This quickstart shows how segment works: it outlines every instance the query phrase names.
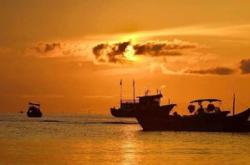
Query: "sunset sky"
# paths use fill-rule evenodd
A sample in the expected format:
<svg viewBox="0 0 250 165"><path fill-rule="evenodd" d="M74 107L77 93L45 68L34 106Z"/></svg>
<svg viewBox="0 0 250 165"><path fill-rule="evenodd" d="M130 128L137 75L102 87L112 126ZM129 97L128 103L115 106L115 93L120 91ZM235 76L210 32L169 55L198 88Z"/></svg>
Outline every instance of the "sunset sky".
<svg viewBox="0 0 250 165"><path fill-rule="evenodd" d="M250 17L250 0L209 0L205 1L197 0L125 0L121 1L115 0L26 0L0 0L0 108L0 112L17 112L21 110L26 110L28 101L40 102L44 113L61 113L65 114L78 113L88 113L109 114L109 108L119 104L119 81L123 78L124 90L124 97L128 98L132 96L132 80L136 79L136 95L143 95L145 90L149 88L152 94L158 89L162 90L164 97L163 104L169 99L179 105L176 110L181 113L187 113L186 107L192 99L207 97L214 97L224 100L223 107L230 110L232 105L232 95L236 92L236 99L237 111L241 111L250 106Z"/></svg>

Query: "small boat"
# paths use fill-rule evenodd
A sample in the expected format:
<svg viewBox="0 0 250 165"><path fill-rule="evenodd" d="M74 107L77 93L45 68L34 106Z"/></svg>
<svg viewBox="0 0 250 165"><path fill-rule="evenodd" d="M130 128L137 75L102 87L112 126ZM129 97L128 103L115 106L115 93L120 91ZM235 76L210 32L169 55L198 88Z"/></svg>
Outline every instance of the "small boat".
<svg viewBox="0 0 250 165"><path fill-rule="evenodd" d="M141 109L140 112L136 114L136 118L141 126L145 131L196 131L219 132L250 132L250 122L248 121L250 114L250 108L240 113L229 116L230 111L221 110L219 106L215 106L216 101L218 103L223 102L218 99L197 99L199 100L194 100L190 102L188 109L191 115L186 115L182 116L175 112L166 116L161 116L154 114L155 108L150 104ZM207 106L203 108L203 103L207 102ZM146 112L147 111L151 112L151 116L144 112ZM195 104L198 104L198 108L196 109Z"/></svg>
<svg viewBox="0 0 250 165"><path fill-rule="evenodd" d="M30 101L29 106L27 113L27 116L30 117L42 117L42 112L40 110L40 104L32 103Z"/></svg>

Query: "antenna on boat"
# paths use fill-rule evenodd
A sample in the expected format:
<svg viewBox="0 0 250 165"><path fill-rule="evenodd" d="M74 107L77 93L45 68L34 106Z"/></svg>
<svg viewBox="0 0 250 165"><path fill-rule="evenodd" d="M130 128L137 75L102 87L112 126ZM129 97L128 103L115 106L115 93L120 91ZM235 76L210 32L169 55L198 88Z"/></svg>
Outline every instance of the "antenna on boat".
<svg viewBox="0 0 250 165"><path fill-rule="evenodd" d="M120 81L120 103L122 103L122 78Z"/></svg>
<svg viewBox="0 0 250 165"><path fill-rule="evenodd" d="M133 100L135 104L135 80L133 78Z"/></svg>
<svg viewBox="0 0 250 165"><path fill-rule="evenodd" d="M233 95L233 117L235 114L235 99L236 101L235 96L235 92Z"/></svg>

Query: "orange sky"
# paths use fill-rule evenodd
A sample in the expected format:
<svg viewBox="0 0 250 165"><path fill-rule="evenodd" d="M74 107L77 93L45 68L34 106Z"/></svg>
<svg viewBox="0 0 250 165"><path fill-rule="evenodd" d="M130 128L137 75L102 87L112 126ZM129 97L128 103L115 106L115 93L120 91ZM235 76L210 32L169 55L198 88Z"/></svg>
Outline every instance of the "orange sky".
<svg viewBox="0 0 250 165"><path fill-rule="evenodd" d="M119 80L124 79L124 95L130 98L132 81L136 79L137 94L142 95L147 88L153 92L161 88L165 96L164 103L169 99L179 105L177 110L182 113L186 113L186 107L189 100L202 97L212 97L219 98L224 100L223 108L231 109L232 96L235 91L237 98L237 110L241 111L245 108L250 106L249 86L250 78L250 14L249 10L250 2L246 0L215 1L181 0L170 1L166 0L146 0L140 1L126 0L122 1L110 0L105 1L97 0L86 1L78 0L56 0L52 1L46 0L41 1L35 0L14 1L2 0L0 7L0 96L0 112L15 112L26 109L28 100L40 102L45 113L109 113L109 107L119 104Z"/></svg>

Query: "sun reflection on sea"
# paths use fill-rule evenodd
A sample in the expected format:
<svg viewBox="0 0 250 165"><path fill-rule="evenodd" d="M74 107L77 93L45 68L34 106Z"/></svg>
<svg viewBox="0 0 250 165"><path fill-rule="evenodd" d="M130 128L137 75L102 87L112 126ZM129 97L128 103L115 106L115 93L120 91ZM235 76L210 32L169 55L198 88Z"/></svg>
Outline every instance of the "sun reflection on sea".
<svg viewBox="0 0 250 165"><path fill-rule="evenodd" d="M249 147L250 143L249 138L249 134L245 134L186 132L143 132L138 124L119 124L121 119L115 119L114 125L109 123L114 120L108 117L94 117L92 120L90 115L86 118L80 117L58 117L54 119L61 122L42 122L34 120L21 119L15 117L8 119L4 119L0 117L1 121L0 130L3 130L0 137L0 164L16 164L16 162L21 162L21 164L79 164L90 165L94 164L111 165L115 165L119 164L126 165L141 164L145 165L158 164L192 165L207 164L249 164Z"/></svg>
<svg viewBox="0 0 250 165"><path fill-rule="evenodd" d="M137 164L140 158L138 154L137 156L136 153L138 150L139 145L138 144L136 141L135 132L132 130L135 128L131 127L124 127L123 131L125 136L125 137L122 141L122 147L121 145L122 153L122 157L121 164L124 165Z"/></svg>

